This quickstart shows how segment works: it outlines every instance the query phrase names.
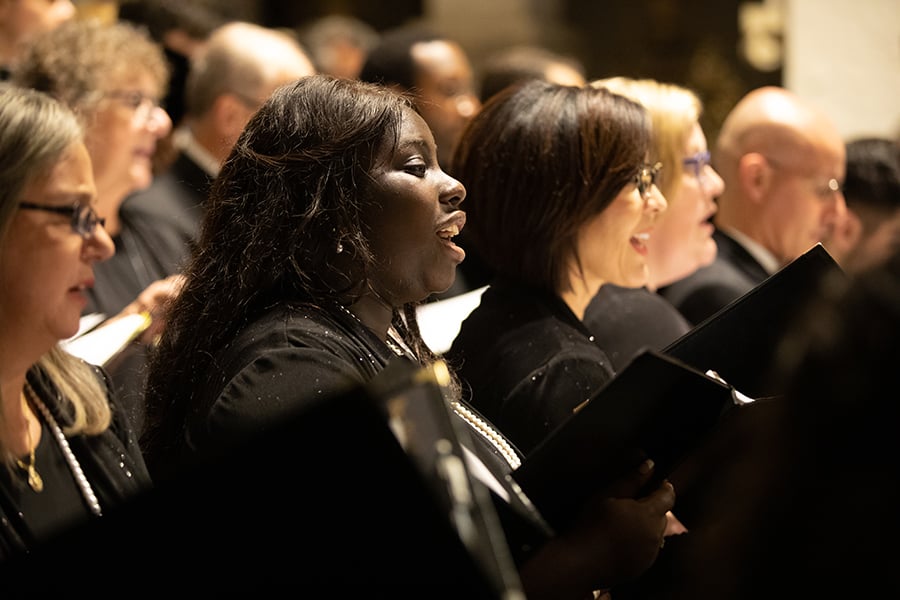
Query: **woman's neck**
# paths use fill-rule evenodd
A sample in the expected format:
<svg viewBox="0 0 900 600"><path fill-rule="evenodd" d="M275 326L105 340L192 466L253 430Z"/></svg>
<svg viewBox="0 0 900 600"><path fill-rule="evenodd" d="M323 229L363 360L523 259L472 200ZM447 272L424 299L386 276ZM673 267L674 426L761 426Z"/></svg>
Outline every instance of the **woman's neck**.
<svg viewBox="0 0 900 600"><path fill-rule="evenodd" d="M393 319L393 308L378 296L373 294L366 294L348 308L360 321L364 325L371 330L382 340L386 340L388 332Z"/></svg>
<svg viewBox="0 0 900 600"><path fill-rule="evenodd" d="M569 289L557 293L560 297L577 317L579 320L583 320L586 309L588 305L604 283L603 281L598 281L591 283L586 282L584 278L580 277L572 277L570 284Z"/></svg>
<svg viewBox="0 0 900 600"><path fill-rule="evenodd" d="M29 405L25 397L25 375L21 374L13 377L5 378L0 383L0 393L2 393L2 417L0 417L0 437L3 441L2 445L18 456L24 455L36 447L40 439L40 422Z"/></svg>

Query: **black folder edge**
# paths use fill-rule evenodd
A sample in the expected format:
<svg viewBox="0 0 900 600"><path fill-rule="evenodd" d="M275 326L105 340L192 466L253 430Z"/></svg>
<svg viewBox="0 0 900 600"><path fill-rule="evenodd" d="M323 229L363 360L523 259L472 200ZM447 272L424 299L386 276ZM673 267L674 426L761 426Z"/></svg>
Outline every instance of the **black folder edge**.
<svg viewBox="0 0 900 600"><path fill-rule="evenodd" d="M395 360L367 386L385 411L388 424L404 450L432 488L437 502L467 549L497 591L498 597L521 594L521 582L500 521L488 489L470 470L464 448L471 447L470 434L452 415L450 388L451 375L445 361L438 360L427 366L414 365L407 360Z"/></svg>
<svg viewBox="0 0 900 600"><path fill-rule="evenodd" d="M846 277L845 273L820 242L772 275L667 346L661 351L703 372L712 371L747 396L755 398L779 396L780 392L772 378L772 369L779 343L795 315L823 292L822 282L828 277Z"/></svg>
<svg viewBox="0 0 900 600"><path fill-rule="evenodd" d="M739 405L732 387L673 358L647 348L631 360L620 373L546 438L512 475L553 527L565 527L589 496L635 470L648 457L656 463L651 485L660 483L693 451L700 446L726 413Z"/></svg>

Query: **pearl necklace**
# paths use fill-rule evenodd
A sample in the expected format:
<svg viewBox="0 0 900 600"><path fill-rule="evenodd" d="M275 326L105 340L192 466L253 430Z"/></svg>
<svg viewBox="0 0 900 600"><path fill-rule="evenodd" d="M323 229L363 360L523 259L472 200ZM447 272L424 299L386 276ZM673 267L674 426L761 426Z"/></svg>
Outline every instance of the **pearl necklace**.
<svg viewBox="0 0 900 600"><path fill-rule="evenodd" d="M501 434L485 421L479 417L471 410L458 401L451 401L450 405L454 412L491 445L505 460L510 466L514 470L522 464L516 452L505 438ZM398 356L414 357L413 353L402 342L399 337L395 338L393 328L390 328L385 339L386 345ZM336 302L337 306L345 313L354 319L357 323L362 324L358 317L343 304Z"/></svg>
<svg viewBox="0 0 900 600"><path fill-rule="evenodd" d="M516 452L505 438L489 424L478 416L471 410L458 401L451 401L451 407L455 413L463 419L473 429L491 444L501 455L513 470L517 469L522 463Z"/></svg>
<svg viewBox="0 0 900 600"><path fill-rule="evenodd" d="M98 517L102 515L100 504L75 455L71 449L63 432L49 410L27 382L25 388L29 400L39 411L49 426L74 476L76 482L91 512Z"/></svg>
<svg viewBox="0 0 900 600"><path fill-rule="evenodd" d="M386 335L385 344L399 357L415 358L415 354L406 345L402 340L399 335L395 333L393 326L390 326ZM350 309L339 302L334 303L346 314L363 327L366 327L355 313L349 310Z"/></svg>

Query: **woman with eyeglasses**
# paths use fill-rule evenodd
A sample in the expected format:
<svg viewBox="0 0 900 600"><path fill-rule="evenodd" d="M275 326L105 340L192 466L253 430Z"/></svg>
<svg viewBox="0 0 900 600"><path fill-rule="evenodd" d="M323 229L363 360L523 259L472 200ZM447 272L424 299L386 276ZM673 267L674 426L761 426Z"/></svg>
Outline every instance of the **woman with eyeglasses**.
<svg viewBox="0 0 900 600"><path fill-rule="evenodd" d="M95 214L96 190L89 156L77 120L70 111L45 94L5 84L0 85L0 561L29 552L79 523L101 516L151 485L136 439L119 404L115 404L106 372L63 351L57 343L75 334L94 276L94 267L114 254L113 243Z"/></svg>
<svg viewBox="0 0 900 600"><path fill-rule="evenodd" d="M666 209L666 200L655 185L658 167L647 162L651 155L650 120L640 105L602 89L570 87L536 81L493 97L467 129L453 163L453 171L466 182L470 197L467 201L471 239L495 274L479 305L464 322L447 355L471 389L471 402L500 427L526 454L615 375L604 349L582 322L586 307L602 285L643 286L647 280L647 244L659 215Z"/></svg>
<svg viewBox="0 0 900 600"><path fill-rule="evenodd" d="M468 226L472 241L495 275L477 307L466 319L445 358L458 372L465 395L476 409L501 430L526 455L614 377L615 372L602 346L582 322L585 309L602 284L641 286L647 282L647 240L667 202L655 185L659 167L647 162L650 155L650 120L641 105L603 89L571 87L535 80L494 95L465 130L453 160L453 173L467 183ZM671 485L666 483L634 503L634 520L623 525L624 536L618 551L634 559L611 586L639 573L653 562L659 549L631 555L624 549L653 533L660 539L678 529L667 527L667 513L675 499Z"/></svg>
<svg viewBox="0 0 900 600"><path fill-rule="evenodd" d="M650 114L653 132L650 155L662 165L657 182L668 203L666 211L660 214L646 243L648 278L645 286L637 287L603 286L585 311L584 324L597 336L617 370L622 368L644 347L662 349L691 329L692 325L657 289L678 280L715 260L717 250L711 219L717 209L715 199L724 189L724 182L709 163L710 157L705 136L700 123L703 105L694 92L678 85L651 80L616 77L592 82L593 86L606 88L640 103Z"/></svg>
<svg viewBox="0 0 900 600"><path fill-rule="evenodd" d="M115 243L116 255L97 269L95 285L84 313L99 312L111 317L119 312L153 282L176 273L180 256L155 231L152 223L124 220L120 206L131 192L148 187L152 180L152 158L158 141L172 129L171 119L159 103L167 88L169 75L163 50L142 31L124 23L106 24L85 20L74 20L36 38L13 73L13 83L46 92L73 109L85 125L85 142L91 157L98 194L96 212L105 219L105 228Z"/></svg>
<svg viewBox="0 0 900 600"><path fill-rule="evenodd" d="M164 303L177 289L180 282L179 270L183 254L183 243L148 219L130 217L119 209L131 193L149 186L153 177L152 162L157 142L172 129L171 119L158 102L166 91L169 75L163 50L144 31L124 23L105 24L88 20L74 20L36 38L13 72L13 83L46 92L71 108L83 124L97 189L96 213L105 220L103 226L115 245L115 255L95 268L93 286L86 291L88 301L82 315L99 313L110 319L123 313L149 312L154 320L151 326L140 338L141 344L133 345L110 366L111 375L122 401L127 403L137 429L142 426L143 414L142 392L146 345L152 342L164 326Z"/></svg>

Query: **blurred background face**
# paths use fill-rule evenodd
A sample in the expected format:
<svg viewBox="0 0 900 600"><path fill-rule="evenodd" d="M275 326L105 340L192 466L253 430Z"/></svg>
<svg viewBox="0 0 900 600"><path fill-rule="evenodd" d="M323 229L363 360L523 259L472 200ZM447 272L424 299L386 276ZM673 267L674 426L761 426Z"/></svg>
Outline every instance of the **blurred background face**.
<svg viewBox="0 0 900 600"><path fill-rule="evenodd" d="M474 82L471 64L461 47L455 43L443 40L415 44L412 49L412 57L417 66L416 83L419 93L416 102L418 110L434 134L440 166L448 168L456 144L468 122L482 107L474 90Z"/></svg>
<svg viewBox="0 0 900 600"><path fill-rule="evenodd" d="M680 179L673 194L667 195L668 209L661 214L648 245L649 283L651 288L661 287L689 275L699 268L710 264L715 258L717 250L712 234L714 229L709 220L716 210L715 198L724 191L724 182L710 165L705 154L708 150L707 141L700 125L696 122L683 151L681 171L674 175Z"/></svg>
<svg viewBox="0 0 900 600"><path fill-rule="evenodd" d="M19 43L25 42L36 35L53 29L59 25L75 16L75 6L71 0L0 0L0 29L7 39L15 40Z"/></svg>
<svg viewBox="0 0 900 600"><path fill-rule="evenodd" d="M860 272L876 267L886 262L894 255L900 252L900 209L892 213L888 212L875 216L867 215L857 211L853 216L858 218L862 215L861 221L865 224L868 218L872 217L868 228L864 227L865 234L852 250L850 256L850 266L848 270Z"/></svg>
<svg viewBox="0 0 900 600"><path fill-rule="evenodd" d="M765 200L764 217L766 225L763 243L783 265L798 257L814 245L824 240L827 234L845 218L846 204L840 188L844 178L845 166L845 156L841 148L823 149L805 156L797 155L792 156L766 157L773 174L770 186L770 191Z"/></svg>
<svg viewBox="0 0 900 600"><path fill-rule="evenodd" d="M854 208L848 207L843 219L839 220L823 242L828 251L847 273L860 273L883 264L892 256L900 251L900 209L892 211L858 206Z"/></svg>
<svg viewBox="0 0 900 600"><path fill-rule="evenodd" d="M158 104L163 92L153 77L145 73L117 79L111 78L105 82L101 100L92 116L87 121L86 144L91 155L100 201L103 205L100 216L107 216L110 211L117 211L120 203L130 193L149 186L153 178L152 161L158 140L168 134L172 127L172 123L167 113Z"/></svg>

